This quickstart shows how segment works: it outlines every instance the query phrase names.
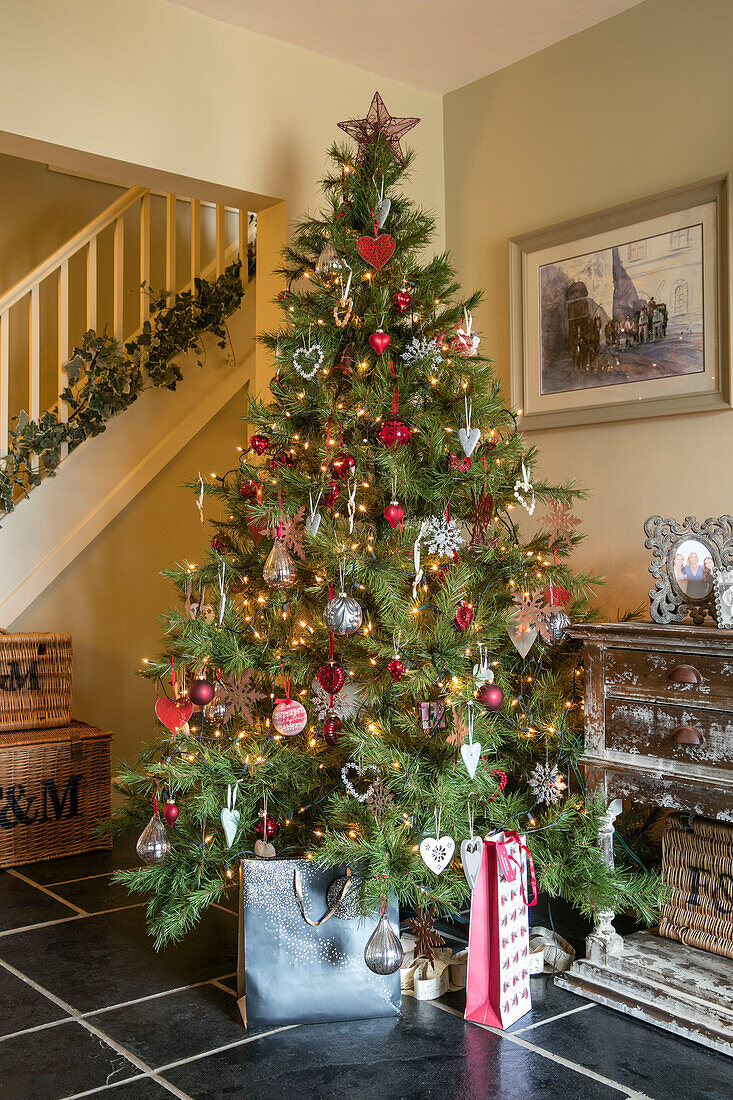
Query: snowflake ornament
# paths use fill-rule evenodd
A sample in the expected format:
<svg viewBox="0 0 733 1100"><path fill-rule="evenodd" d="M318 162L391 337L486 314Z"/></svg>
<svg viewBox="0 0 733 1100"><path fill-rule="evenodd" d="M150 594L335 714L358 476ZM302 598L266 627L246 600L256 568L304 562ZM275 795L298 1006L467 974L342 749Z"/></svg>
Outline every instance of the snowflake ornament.
<svg viewBox="0 0 733 1100"><path fill-rule="evenodd" d="M240 715L245 721L252 721L252 712L258 701L265 698L265 694L258 690L252 679L253 675L253 670L247 670L243 673L224 681L222 685L221 700L226 706L223 718L224 723L230 720L236 715Z"/></svg>
<svg viewBox="0 0 733 1100"><path fill-rule="evenodd" d="M318 680L314 679L311 685L311 700L320 720L324 720L328 713L334 713L342 720L353 717L356 713L361 703L361 698L358 686L347 681L341 691L333 697L333 703L331 703L331 695L323 689Z"/></svg>
<svg viewBox="0 0 733 1100"><path fill-rule="evenodd" d="M513 597L513 601L516 606L514 618L521 634L529 631L539 629L544 619L544 608L542 604L544 597L544 590L539 588L532 591L518 590Z"/></svg>
<svg viewBox="0 0 733 1100"><path fill-rule="evenodd" d="M417 909L415 917L405 920L406 927L415 937L415 958L424 957L432 966L434 963L434 949L444 947L445 939L434 929L434 922L436 914L435 904L427 910Z"/></svg>
<svg viewBox="0 0 733 1100"><path fill-rule="evenodd" d="M560 774L556 765L544 764L536 764L529 777L529 784L537 801L549 805L555 805L562 797L567 785Z"/></svg>
<svg viewBox="0 0 733 1100"><path fill-rule="evenodd" d="M421 339L414 336L402 355L403 362L408 366L412 367L419 364L423 365L427 372L436 369L443 363L441 349L432 338Z"/></svg>
<svg viewBox="0 0 733 1100"><path fill-rule="evenodd" d="M393 808L394 804L392 796L389 790L380 778L374 783L366 800L366 805L376 818L383 820Z"/></svg>
<svg viewBox="0 0 733 1100"><path fill-rule="evenodd" d="M551 544L572 546L571 536L573 529L581 524L581 520L571 512L570 506L552 498L548 505L548 514L540 518L539 522L546 527Z"/></svg>
<svg viewBox="0 0 733 1100"><path fill-rule="evenodd" d="M302 561L306 558L303 544L305 525L305 506L303 506L291 516L283 516L282 523L282 542L286 549ZM267 533L268 537L275 537L278 529L278 523L268 527Z"/></svg>
<svg viewBox="0 0 733 1100"><path fill-rule="evenodd" d="M426 540L428 553L435 554L442 557L451 557L463 544L464 540L460 523L443 515L429 517L423 524L423 536Z"/></svg>

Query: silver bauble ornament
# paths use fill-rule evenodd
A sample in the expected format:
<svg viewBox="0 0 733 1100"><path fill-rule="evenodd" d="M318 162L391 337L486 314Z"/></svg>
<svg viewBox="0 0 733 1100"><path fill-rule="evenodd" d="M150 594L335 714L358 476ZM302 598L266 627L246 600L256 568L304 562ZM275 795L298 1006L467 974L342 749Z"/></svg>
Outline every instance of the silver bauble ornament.
<svg viewBox="0 0 733 1100"><path fill-rule="evenodd" d="M375 930L368 941L364 953L364 960L367 967L373 972L380 975L390 975L399 969L402 963L404 955L402 946L398 937L393 930L387 918L386 913L383 913Z"/></svg>
<svg viewBox="0 0 733 1100"><path fill-rule="evenodd" d="M553 646L557 646L563 642L567 630L571 623L569 617L560 608L553 608L545 615L544 628L542 632L544 638L547 643Z"/></svg>
<svg viewBox="0 0 733 1100"><path fill-rule="evenodd" d="M297 572L293 562L279 538L274 543L263 569L263 579L269 586L280 589L292 587L297 581Z"/></svg>
<svg viewBox="0 0 733 1100"><path fill-rule="evenodd" d="M222 699L216 698L202 709L206 721L213 725L217 725L223 721L225 717L227 709L226 703Z"/></svg>
<svg viewBox="0 0 733 1100"><path fill-rule="evenodd" d="M165 826L156 810L138 840L136 847L137 855L145 864L151 865L163 863L170 853L171 846Z"/></svg>
<svg viewBox="0 0 733 1100"><path fill-rule="evenodd" d="M363 615L361 606L354 598L341 591L338 596L331 599L324 611L323 618L327 627L336 635L350 635L356 632L362 625Z"/></svg>
<svg viewBox="0 0 733 1100"><path fill-rule="evenodd" d="M315 273L320 276L327 278L338 274L344 269L345 265L344 261L335 248L331 240L327 240L323 248L320 253L315 266Z"/></svg>

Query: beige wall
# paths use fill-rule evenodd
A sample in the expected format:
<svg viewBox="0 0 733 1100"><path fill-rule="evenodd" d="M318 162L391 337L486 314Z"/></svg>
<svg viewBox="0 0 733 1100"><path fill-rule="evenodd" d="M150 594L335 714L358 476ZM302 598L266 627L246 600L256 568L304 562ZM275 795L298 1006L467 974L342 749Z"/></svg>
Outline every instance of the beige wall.
<svg viewBox="0 0 733 1100"><path fill-rule="evenodd" d="M377 87L394 114L423 117L410 139L420 154L412 183L412 196L439 216L436 250L443 247L442 103L441 98L215 21L161 0L63 0L0 0L2 60L0 67L0 131L287 201L290 218L298 217L318 202L317 182L326 167L326 149L339 135L337 121L364 114ZM75 714L115 730L114 753L132 758L141 740L152 737L153 689L135 677L139 657L156 649L159 635L157 617L169 601L169 587L158 575L159 570L188 556L196 560L204 539L191 494L177 487L201 469L221 471L231 466L242 435L241 401L235 401L206 427L190 444L13 625L13 629L69 630L75 638Z"/></svg>
<svg viewBox="0 0 733 1100"><path fill-rule="evenodd" d="M486 302L475 317L502 379L509 378L507 240L517 235L730 171L733 167L733 4L728 0L651 0L445 98L446 237L464 283L487 287ZM644 602L648 615L649 553L644 546L643 520L652 514L705 517L733 511L730 471L733 460L733 416L720 412L530 433L528 440L540 448L540 472L553 480L573 477L592 492L589 501L577 505L587 538L575 562L606 574L608 587L598 591L598 603L609 618L618 610Z"/></svg>

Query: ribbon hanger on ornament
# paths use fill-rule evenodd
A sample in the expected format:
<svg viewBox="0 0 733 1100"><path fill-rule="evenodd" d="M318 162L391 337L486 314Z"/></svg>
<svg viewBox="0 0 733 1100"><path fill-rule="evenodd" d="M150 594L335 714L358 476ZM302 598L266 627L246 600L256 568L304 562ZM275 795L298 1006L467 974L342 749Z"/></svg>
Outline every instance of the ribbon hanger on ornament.
<svg viewBox="0 0 733 1100"><path fill-rule="evenodd" d="M204 481L202 476L199 471L199 477L200 487L198 495L196 499L196 505L199 512L201 525L204 526L205 521L203 504L204 498Z"/></svg>
<svg viewBox="0 0 733 1100"><path fill-rule="evenodd" d="M219 616L219 625L221 626L223 621L226 605L225 569L224 563L222 562L219 567L219 585L220 593Z"/></svg>

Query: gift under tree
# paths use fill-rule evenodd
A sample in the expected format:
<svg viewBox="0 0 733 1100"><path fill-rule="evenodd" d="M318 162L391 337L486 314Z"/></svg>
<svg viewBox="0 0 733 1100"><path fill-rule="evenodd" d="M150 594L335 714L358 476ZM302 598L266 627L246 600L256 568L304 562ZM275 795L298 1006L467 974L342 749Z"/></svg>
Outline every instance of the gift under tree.
<svg viewBox="0 0 733 1100"><path fill-rule="evenodd" d="M129 888L149 894L148 923L159 945L178 938L233 885L239 859L302 854L331 866L352 866L361 912L375 915L387 891L414 910L423 943L435 942L432 920L466 908L471 874L458 859L462 842L501 829L526 833L541 887L574 903L590 915L601 908L633 909L645 919L653 914L657 882L618 861L614 872L605 865L594 841L601 807L585 802L576 760L583 742L578 653L564 635L570 620L586 618L592 577L571 572L567 559L577 539L573 482L553 487L534 479L535 452L524 443L471 322L481 294L462 297L447 255L424 258L435 224L404 193L414 155L400 141L419 120L392 118L377 94L365 119L338 124L356 143L333 145L321 213L300 223L284 256L281 329L261 337L274 356L270 392L249 401L247 446L231 471L190 486L215 530L203 563L170 570L180 601L165 617L164 652L143 670L158 681L157 740L117 781L127 801L113 823L116 830L143 829L160 799L161 810L138 849L150 865L119 874ZM523 537L520 519L535 512L534 533Z"/></svg>

